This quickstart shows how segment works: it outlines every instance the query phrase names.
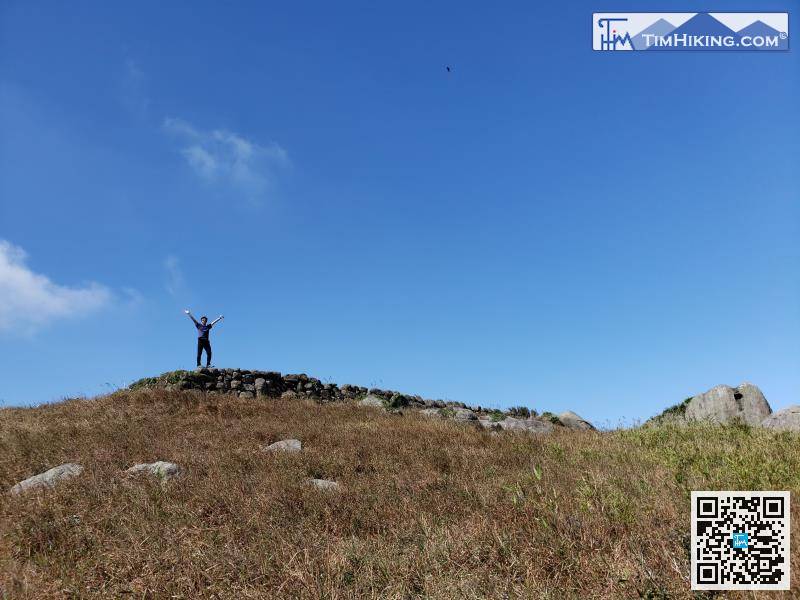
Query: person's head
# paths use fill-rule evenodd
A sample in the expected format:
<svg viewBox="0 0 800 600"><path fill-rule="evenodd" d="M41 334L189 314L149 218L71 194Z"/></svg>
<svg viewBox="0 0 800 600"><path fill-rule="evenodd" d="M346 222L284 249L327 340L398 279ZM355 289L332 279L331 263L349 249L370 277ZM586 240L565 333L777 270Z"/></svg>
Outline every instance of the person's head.
<svg viewBox="0 0 800 600"><path fill-rule="evenodd" d="M203 325L207 324L208 319L207 318L206 316L202 316L200 320Z"/></svg>

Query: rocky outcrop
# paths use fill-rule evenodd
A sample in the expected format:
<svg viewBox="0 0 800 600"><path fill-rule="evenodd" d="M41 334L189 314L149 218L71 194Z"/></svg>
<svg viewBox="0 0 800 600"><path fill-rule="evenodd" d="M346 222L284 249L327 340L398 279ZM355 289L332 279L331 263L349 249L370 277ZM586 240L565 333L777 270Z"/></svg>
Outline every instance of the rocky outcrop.
<svg viewBox="0 0 800 600"><path fill-rule="evenodd" d="M20 494L28 491L46 489L54 487L57 482L79 475L84 470L81 465L73 463L67 463L58 466L19 482L10 489L10 493L14 495Z"/></svg>
<svg viewBox="0 0 800 600"><path fill-rule="evenodd" d="M744 383L735 388L725 385L719 385L701 394L688 398L681 403L671 407L649 420L645 425L652 426L674 424L680 425L692 422L703 422L715 424L723 424L739 422L753 426L760 425L772 412L769 404L759 388L751 383Z"/></svg>
<svg viewBox="0 0 800 600"><path fill-rule="evenodd" d="M193 371L172 371L156 377L144 378L130 385L129 389L163 388L169 390L196 390L214 394L233 394L243 398L276 398L285 397L290 398L305 397L326 402L361 399L368 395L381 399L390 407L399 407L413 404L420 407L426 406L425 400L418 396L409 396L396 391L365 387L346 384L341 387L334 383L324 383L320 380L302 373L298 374L283 374L273 371L238 369L199 368Z"/></svg>
<svg viewBox="0 0 800 600"><path fill-rule="evenodd" d="M693 397L687 404L684 417L688 421L703 421L713 423L729 423L736 420L749 425L759 425L772 411L761 390L753 384L745 383L735 388L725 385L719 385L704 393Z"/></svg>
<svg viewBox="0 0 800 600"><path fill-rule="evenodd" d="M595 428L592 424L575 413L571 411L565 411L558 415L558 419L562 425L570 429L583 430L594 430Z"/></svg>
<svg viewBox="0 0 800 600"><path fill-rule="evenodd" d="M773 429L779 431L791 431L796 432L800 431L800 406L794 405L775 412L766 417L761 423L762 427Z"/></svg>
<svg viewBox="0 0 800 600"><path fill-rule="evenodd" d="M260 447L261 451L266 452L285 452L289 453L300 452L302 448L302 443L296 439L289 439L285 440L281 440L265 446Z"/></svg>
<svg viewBox="0 0 800 600"><path fill-rule="evenodd" d="M158 461L151 463L145 463L137 464L127 469L126 474L133 476L144 474L153 476L163 481L178 477L181 473L181 469L177 464L165 461Z"/></svg>

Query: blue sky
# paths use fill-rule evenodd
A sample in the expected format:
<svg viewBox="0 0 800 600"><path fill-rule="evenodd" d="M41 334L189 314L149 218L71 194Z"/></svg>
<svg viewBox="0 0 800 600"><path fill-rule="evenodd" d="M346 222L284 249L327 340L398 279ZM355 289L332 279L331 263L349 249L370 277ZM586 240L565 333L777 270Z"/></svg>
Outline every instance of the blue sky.
<svg viewBox="0 0 800 600"><path fill-rule="evenodd" d="M386 3L77 3L3 2L0 13L0 399L7 404L28 404L102 392L137 378L194 364L195 331L181 309L227 318L212 334L216 364L307 373L330 381L376 386L490 406L528 405L543 410L573 410L598 423L632 422L719 383L756 382L775 409L800 402L800 169L800 61L797 53L600 53L591 51L590 12L610 7L586 2L538 4ZM663 10L789 10L792 31L798 2L708 2L703 5L665 1ZM634 2L619 2L613 10L637 10Z"/></svg>

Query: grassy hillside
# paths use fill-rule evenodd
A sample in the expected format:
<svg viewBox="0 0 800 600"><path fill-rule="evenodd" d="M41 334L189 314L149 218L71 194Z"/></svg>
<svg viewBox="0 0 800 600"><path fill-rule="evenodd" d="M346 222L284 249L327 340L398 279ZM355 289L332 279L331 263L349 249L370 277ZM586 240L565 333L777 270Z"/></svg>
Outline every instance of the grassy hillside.
<svg viewBox="0 0 800 600"><path fill-rule="evenodd" d="M23 478L68 461L84 465L83 474L45 493L0 498L0 596L18 598L104 597L241 598L303 597L307 598L404 597L689 598L689 491L693 489L790 489L795 503L800 486L800 438L742 427L661 427L609 432L558 431L546 436L480 431L472 426L426 418L411 412L399 416L342 403L320 405L309 401L248 399L158 390L121 391L93 401L73 400L36 409L0 409L0 485L4 491ZM172 460L186 469L183 478L162 484L146 479L126 479L120 472L136 462ZM305 448L299 454L263 454L258 445L289 437L301 439ZM308 477L334 479L342 485L340 492L323 492L305 484ZM800 582L800 552L794 543L792 581ZM793 538L798 539L798 519L793 519ZM758 597L752 593L725 597Z"/></svg>

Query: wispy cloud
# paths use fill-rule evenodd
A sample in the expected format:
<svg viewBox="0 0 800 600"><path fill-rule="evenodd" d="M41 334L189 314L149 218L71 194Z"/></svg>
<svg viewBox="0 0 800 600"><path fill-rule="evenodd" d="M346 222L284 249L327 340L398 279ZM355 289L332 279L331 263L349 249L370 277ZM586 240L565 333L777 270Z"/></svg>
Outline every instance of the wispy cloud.
<svg viewBox="0 0 800 600"><path fill-rule="evenodd" d="M73 287L56 284L46 276L33 271L26 265L27 255L23 249L4 240L0 240L0 308L0 332L6 332L27 334L35 331L57 319L79 317L101 309L110 303L113 295L108 288L97 283L90 283L77 287Z"/></svg>
<svg viewBox="0 0 800 600"><path fill-rule="evenodd" d="M184 120L175 118L166 118L163 123L164 130L180 142L180 151L187 163L198 176L209 182L228 184L239 190L250 200L257 203L264 200L278 172L291 164L286 151L275 142L260 144L228 130L218 129L208 131L199 129Z"/></svg>
<svg viewBox="0 0 800 600"><path fill-rule="evenodd" d="M143 295L137 289L129 287L125 287L121 289L125 304L129 307L134 308L138 307L144 303L145 299Z"/></svg>
<svg viewBox="0 0 800 600"><path fill-rule="evenodd" d="M150 100L147 89L147 79L145 74L136 61L129 59L125 62L119 81L119 91L121 101L124 107L134 115L141 118L146 117L150 103Z"/></svg>
<svg viewBox="0 0 800 600"><path fill-rule="evenodd" d="M176 297L185 293L185 281L178 257L170 254L164 261L165 276L166 276L165 286L170 295Z"/></svg>

